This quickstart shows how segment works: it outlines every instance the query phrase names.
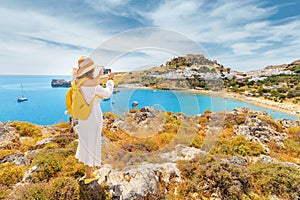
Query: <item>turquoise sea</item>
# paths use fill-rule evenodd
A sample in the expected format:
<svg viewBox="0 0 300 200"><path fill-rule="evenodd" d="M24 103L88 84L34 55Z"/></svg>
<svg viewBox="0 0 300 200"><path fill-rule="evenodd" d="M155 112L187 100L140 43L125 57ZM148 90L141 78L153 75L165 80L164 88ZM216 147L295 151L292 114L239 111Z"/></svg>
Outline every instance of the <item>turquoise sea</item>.
<svg viewBox="0 0 300 200"><path fill-rule="evenodd" d="M25 121L42 125L50 125L64 121L68 121L69 116L64 114L65 110L65 94L69 88L52 88L50 84L53 78L62 78L68 80L72 77L66 76L0 76L0 121L4 122L9 121ZM131 103L136 100L139 104L134 108L138 109L145 106L153 106L159 109L167 111L171 111L175 113L182 112L188 115L194 115L201 114L206 110L220 111L229 110L233 110L234 108L249 107L255 110L266 110L270 115L276 119L282 118L293 119L297 119L295 116L274 110L256 106L252 104L232 99L226 99L218 97L212 97L208 95L196 95L192 93L173 91L153 90L131 89L121 89L120 92L113 94L109 101L101 101L101 107L103 112L112 111L117 114L121 114L133 108ZM20 103L17 102L17 98L21 97L21 85L23 85L24 92L28 100Z"/></svg>

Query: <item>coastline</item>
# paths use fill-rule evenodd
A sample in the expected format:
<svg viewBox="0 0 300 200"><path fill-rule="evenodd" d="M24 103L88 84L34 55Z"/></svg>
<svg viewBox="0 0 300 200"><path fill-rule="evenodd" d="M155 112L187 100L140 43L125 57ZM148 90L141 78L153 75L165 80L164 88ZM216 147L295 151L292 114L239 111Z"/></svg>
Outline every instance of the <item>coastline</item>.
<svg viewBox="0 0 300 200"><path fill-rule="evenodd" d="M299 121L300 119L300 114L293 114L292 112L298 111L299 113L300 111L300 105L287 102L282 103L276 102L262 98L252 97L246 97L246 96L235 93L225 92L225 91L218 95L216 92L214 95L212 91L201 90L191 89L189 91L193 92L197 94L211 95L218 96L224 96L224 98L232 98L241 101L253 104L257 106L271 109L287 113L288 114L296 116L298 119Z"/></svg>
<svg viewBox="0 0 300 200"><path fill-rule="evenodd" d="M251 103L258 106L272 109L287 113L295 116L299 118L297 119L300 120L300 114L294 114L291 112L300 112L300 105L287 102L281 103L272 101L272 100L265 99L261 97L260 98L254 97L247 97L239 94L233 93L226 93L226 95L227 97L236 99L242 101Z"/></svg>
<svg viewBox="0 0 300 200"><path fill-rule="evenodd" d="M249 103L253 104L260 107L267 108L274 110L275 110L289 114L295 116L300 120L300 114L294 114L291 112L300 112L300 105L287 102L281 103L266 99L262 98L252 97L247 97L243 95L235 93L230 92L226 92L224 91L220 93L215 93L212 91L201 90L193 89L189 89L185 90L181 89L176 89L176 91L191 93L197 94L208 95L218 96L226 98L230 98ZM132 84L131 87L123 87L121 88L128 89L141 89L156 90L156 88L142 86L144 87L134 87Z"/></svg>

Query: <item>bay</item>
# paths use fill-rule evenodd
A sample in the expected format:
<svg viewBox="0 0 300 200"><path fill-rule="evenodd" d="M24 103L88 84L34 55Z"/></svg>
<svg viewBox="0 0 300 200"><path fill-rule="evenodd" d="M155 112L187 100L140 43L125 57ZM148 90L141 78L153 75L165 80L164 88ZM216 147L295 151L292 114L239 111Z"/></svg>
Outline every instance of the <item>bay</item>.
<svg viewBox="0 0 300 200"><path fill-rule="evenodd" d="M41 125L49 125L69 120L69 116L64 114L65 110L65 94L69 88L52 88L50 84L53 78L59 78L68 80L72 77L66 76L0 76L0 121L4 122L9 121L25 121ZM262 110L267 111L270 115L276 119L282 118L291 119L298 119L294 116L283 112L276 111L268 108L261 107L245 102L232 99L227 99L220 97L212 97L208 95L198 95L191 93L176 91L153 90L133 89L121 89L120 92L113 94L111 98L107 101L101 101L101 107L103 112L111 111L119 115L131 109L139 109L145 106L152 106L161 110L167 111L171 111L175 113L182 112L187 115L193 115L202 114L205 110L220 111L228 110L231 111L235 108L249 107L255 110ZM21 86L22 84L28 101L18 103L17 100L21 95ZM138 101L138 106L132 107L132 101Z"/></svg>

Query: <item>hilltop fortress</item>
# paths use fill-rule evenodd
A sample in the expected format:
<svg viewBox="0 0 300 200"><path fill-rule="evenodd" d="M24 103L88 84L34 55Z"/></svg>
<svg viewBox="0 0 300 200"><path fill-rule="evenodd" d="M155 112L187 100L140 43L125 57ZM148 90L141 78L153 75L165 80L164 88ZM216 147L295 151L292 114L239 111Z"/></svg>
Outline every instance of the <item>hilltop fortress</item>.
<svg viewBox="0 0 300 200"><path fill-rule="evenodd" d="M218 64L216 60L214 60L212 61L206 58L205 57L203 54L188 54L184 57L176 57L172 58L172 60L166 62L166 66L180 66L184 65L188 67L193 66L191 65L197 66L201 65L210 66L220 66L220 64Z"/></svg>

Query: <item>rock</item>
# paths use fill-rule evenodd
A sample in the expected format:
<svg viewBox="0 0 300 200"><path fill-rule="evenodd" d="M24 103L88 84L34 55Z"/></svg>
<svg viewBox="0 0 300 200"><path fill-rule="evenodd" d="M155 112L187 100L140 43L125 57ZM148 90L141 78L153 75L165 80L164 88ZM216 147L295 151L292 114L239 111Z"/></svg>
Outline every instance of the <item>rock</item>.
<svg viewBox="0 0 300 200"><path fill-rule="evenodd" d="M290 167L294 167L300 170L300 166L294 163L288 162L283 162L283 164Z"/></svg>
<svg viewBox="0 0 300 200"><path fill-rule="evenodd" d="M266 164L273 163L279 163L280 161L275 158L265 155L260 155L259 160L258 158L257 162L261 162Z"/></svg>
<svg viewBox="0 0 300 200"><path fill-rule="evenodd" d="M160 111L155 108L148 106L146 106L140 109L141 112L147 112L153 114L153 115L159 112Z"/></svg>
<svg viewBox="0 0 300 200"><path fill-rule="evenodd" d="M160 111L152 107L148 106L142 108L141 107L140 112L134 113L134 116L133 116L136 121L137 119L137 123L139 123L146 120L148 118L153 118L157 116Z"/></svg>
<svg viewBox="0 0 300 200"><path fill-rule="evenodd" d="M180 172L175 163L169 163L157 164L145 163L138 166L130 167L121 171L113 170L109 165L105 165L100 169L95 172L99 176L98 183L100 184L104 183L110 186L110 191L115 199L145 199L147 196L147 199L160 199L165 198L166 194L168 193L167 188L175 187L177 183L181 182L180 176Z"/></svg>
<svg viewBox="0 0 300 200"><path fill-rule="evenodd" d="M285 129L286 128L287 128L295 126L300 126L300 121L292 120L284 119L280 119L279 121Z"/></svg>
<svg viewBox="0 0 300 200"><path fill-rule="evenodd" d="M28 164L32 161L26 158L21 154L13 154L8 156L7 156L3 159L0 161L0 163L10 162L14 162L15 165L22 166L28 165Z"/></svg>
<svg viewBox="0 0 300 200"><path fill-rule="evenodd" d="M170 162L176 162L180 160L191 160L195 158L198 155L203 154L201 155L205 155L208 153L206 152L201 150L194 147L181 146L180 144L176 146L174 150L169 152L163 153L159 156L162 158Z"/></svg>
<svg viewBox="0 0 300 200"><path fill-rule="evenodd" d="M92 181L91 183L87 184L85 184L83 179L80 179L79 182L80 195L80 199L84 199L101 200L105 200L107 199L106 196L107 189L104 187L100 185L99 185L97 181Z"/></svg>
<svg viewBox="0 0 300 200"><path fill-rule="evenodd" d="M41 151L43 150L41 149L38 149L34 150L30 150L26 152L25 151L25 155L24 153L25 158L29 158L29 159L33 157L35 157L35 155L36 155Z"/></svg>
<svg viewBox="0 0 300 200"><path fill-rule="evenodd" d="M218 187L216 192L215 190L215 192L211 194L210 199L211 200L222 200L222 196L220 191Z"/></svg>
<svg viewBox="0 0 300 200"><path fill-rule="evenodd" d="M24 178L23 176L22 182L31 182L31 181L33 177L33 173L37 171L38 169L38 167L36 166L34 166L29 169L24 173Z"/></svg>
<svg viewBox="0 0 300 200"><path fill-rule="evenodd" d="M18 141L18 136L15 132L14 128L12 126L11 127L9 122L3 123L4 122L0 122L0 149L8 145L9 144L14 141Z"/></svg>
<svg viewBox="0 0 300 200"><path fill-rule="evenodd" d="M53 141L54 138L53 137L49 137L44 139L43 139L37 142L36 141L35 147L40 148L42 148L47 144Z"/></svg>
<svg viewBox="0 0 300 200"><path fill-rule="evenodd" d="M266 152L270 151L266 144L272 142L283 148L284 148L284 140L288 137L286 133L281 133L275 130L270 126L266 124L265 126L262 121L255 115L252 115L247 117L244 123L244 125L236 125L232 128L234 128L235 135L242 135L249 141L253 141L261 143L264 148L265 148Z"/></svg>
<svg viewBox="0 0 300 200"><path fill-rule="evenodd" d="M243 166L247 165L247 161L248 162L246 158L237 156L232 156L232 160L231 158L230 163L236 164L239 165L243 165Z"/></svg>

